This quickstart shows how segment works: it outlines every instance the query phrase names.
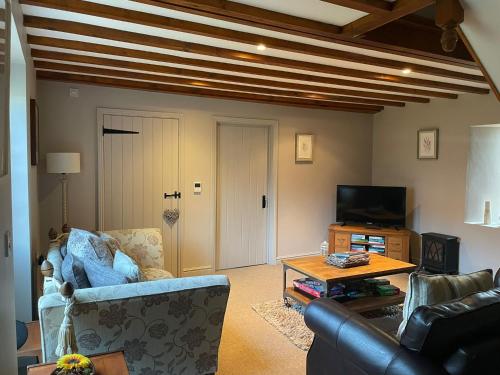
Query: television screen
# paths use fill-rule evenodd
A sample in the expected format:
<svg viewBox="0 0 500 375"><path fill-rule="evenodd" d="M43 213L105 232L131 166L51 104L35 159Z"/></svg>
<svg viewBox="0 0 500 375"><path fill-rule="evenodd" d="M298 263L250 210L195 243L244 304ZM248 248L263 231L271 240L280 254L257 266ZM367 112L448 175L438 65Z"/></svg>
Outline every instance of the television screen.
<svg viewBox="0 0 500 375"><path fill-rule="evenodd" d="M354 223L375 225L404 227L406 215L406 187L361 186L337 185L337 222Z"/></svg>

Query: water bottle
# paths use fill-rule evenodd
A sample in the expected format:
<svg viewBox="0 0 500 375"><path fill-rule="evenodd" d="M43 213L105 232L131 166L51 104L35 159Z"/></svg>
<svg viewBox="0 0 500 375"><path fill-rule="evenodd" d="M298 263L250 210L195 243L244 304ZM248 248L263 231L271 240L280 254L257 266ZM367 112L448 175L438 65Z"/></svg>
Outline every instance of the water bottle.
<svg viewBox="0 0 500 375"><path fill-rule="evenodd" d="M329 243L327 241L323 241L320 246L320 251L322 256L326 258L328 256L329 252Z"/></svg>

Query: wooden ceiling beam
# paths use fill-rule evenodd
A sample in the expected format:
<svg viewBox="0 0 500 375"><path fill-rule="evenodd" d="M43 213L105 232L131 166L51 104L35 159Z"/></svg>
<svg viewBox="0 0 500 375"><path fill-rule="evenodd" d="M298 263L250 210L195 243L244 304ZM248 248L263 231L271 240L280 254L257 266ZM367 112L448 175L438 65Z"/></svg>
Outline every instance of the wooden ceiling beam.
<svg viewBox="0 0 500 375"><path fill-rule="evenodd" d="M268 65L317 72L363 79L434 88L446 90L466 92L480 94L486 94L490 90L477 87L431 80L398 76L389 74L344 68L321 64L276 57L250 53L200 44L180 41L172 39L109 28L69 21L52 19L33 16L24 16L24 25L27 27L64 32L68 33L148 46L234 60L263 65Z"/></svg>
<svg viewBox="0 0 500 375"><path fill-rule="evenodd" d="M321 35L330 38L341 32L341 27L334 25L294 16L236 2L223 0L133 0L137 2L184 12L217 19L225 21L241 23L252 26L255 26L282 32L287 32L294 30L302 35L304 34Z"/></svg>
<svg viewBox="0 0 500 375"><path fill-rule="evenodd" d="M330 24L314 21L304 18L293 16L227 0L134 0L135 2L215 19L299 36L375 51L394 54L406 57L421 59L428 61L455 65L473 69L479 69L469 54L463 55L458 52L447 54L440 49L429 49L425 43L417 43L415 48L411 45L392 45L392 37L376 41L349 37L341 35L341 28ZM421 33L422 39L427 40L430 35ZM417 30L411 30L404 35L412 35Z"/></svg>
<svg viewBox="0 0 500 375"><path fill-rule="evenodd" d="M177 77L126 70L122 70L89 66L70 64L65 64L49 61L34 60L34 65L37 70L44 70L64 72L79 73L101 76L165 83L169 84L212 89L228 90L232 91L254 93L287 97L292 97L304 99L324 100L334 103L346 103L365 104L377 106L383 106L388 105L401 107L405 104L401 102L393 102L355 97L322 94L257 86L253 86L204 80L182 77Z"/></svg>
<svg viewBox="0 0 500 375"><path fill-rule="evenodd" d="M426 59L425 55L429 55L434 61L479 70L478 66L470 54L462 41L458 42L455 50L451 53L445 53L449 57L445 60L439 61L434 57L444 53L440 41L442 30L436 26L433 20L426 19L415 15L409 15L380 27L363 35L361 39L366 42L387 43L404 51L420 51L421 58Z"/></svg>
<svg viewBox="0 0 500 375"><path fill-rule="evenodd" d="M370 14L348 24L343 27L342 35L353 37L357 37L388 23L394 21L407 15L412 14L424 8L433 4L436 0L396 0L392 8L392 11L382 15L380 14Z"/></svg>
<svg viewBox="0 0 500 375"><path fill-rule="evenodd" d="M126 69L165 74L183 77L190 77L190 80L196 79L203 80L212 80L249 85L245 87L262 86L313 93L322 93L330 95L334 98L337 97L346 99L345 101L355 102L356 101L368 104L395 106L403 106L405 101L428 102L429 100L425 98L404 96L370 92L341 89L314 85L300 84L266 79L254 78L189 69L153 64L83 55L52 51L31 49L33 59L42 59L52 61L58 61L71 62L96 65L114 68ZM43 62L39 60L35 60L35 64ZM345 95L343 98L337 95Z"/></svg>
<svg viewBox="0 0 500 375"><path fill-rule="evenodd" d="M427 90L409 87L389 85L321 76L263 68L207 60L182 57L160 53L93 43L55 38L42 36L28 35L28 43L32 45L66 49L80 51L155 61L172 64L185 65L228 72L302 81L351 87L371 90L386 91L390 93L398 93L430 97L435 97L451 99L455 99L459 96L453 93L431 90ZM417 97L413 97L415 101Z"/></svg>
<svg viewBox="0 0 500 375"><path fill-rule="evenodd" d="M266 95L219 90L171 85L152 82L147 82L96 76L38 70L36 74L38 79L53 80L57 81L70 82L93 85L98 85L121 88L130 89L161 92L175 94L233 100L256 102L260 103L330 110L364 113L375 113L380 111L384 107L343 103L334 103L318 100L289 98Z"/></svg>
<svg viewBox="0 0 500 375"><path fill-rule="evenodd" d="M78 0L21 0L22 3L90 15L165 29L172 30L255 46L263 43L266 47L284 51L310 55L337 60L369 65L374 67L394 69L399 71L410 68L413 72L467 81L485 83L484 77L474 74L470 74L419 64L405 62L392 59L381 58L352 52L338 50L302 43L216 27L142 12L95 3L91 3ZM235 51L227 50L234 55ZM264 55L255 55L259 58Z"/></svg>
<svg viewBox="0 0 500 375"><path fill-rule="evenodd" d="M371 14L380 14L384 15L391 11L392 11L392 3L382 0L322 0L322 1L360 11Z"/></svg>

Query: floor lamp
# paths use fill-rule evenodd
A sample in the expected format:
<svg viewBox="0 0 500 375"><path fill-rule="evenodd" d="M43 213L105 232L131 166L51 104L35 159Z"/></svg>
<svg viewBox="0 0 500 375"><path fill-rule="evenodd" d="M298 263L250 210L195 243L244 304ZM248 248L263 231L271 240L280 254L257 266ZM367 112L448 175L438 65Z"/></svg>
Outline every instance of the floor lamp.
<svg viewBox="0 0 500 375"><path fill-rule="evenodd" d="M67 174L80 173L80 153L46 153L47 167L47 173L52 174L61 174L62 196L62 212L63 224L62 229L63 233L69 232L68 219L68 211L67 190L68 178Z"/></svg>

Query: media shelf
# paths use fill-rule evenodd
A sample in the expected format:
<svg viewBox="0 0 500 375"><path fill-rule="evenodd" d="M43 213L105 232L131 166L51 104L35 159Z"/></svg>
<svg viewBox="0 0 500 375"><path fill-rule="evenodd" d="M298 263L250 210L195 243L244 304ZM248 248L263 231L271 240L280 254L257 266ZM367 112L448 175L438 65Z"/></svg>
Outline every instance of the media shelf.
<svg viewBox="0 0 500 375"><path fill-rule="evenodd" d="M406 229L378 228L368 228L361 226L344 226L336 224L332 224L329 228L329 253L339 253L351 251L367 251L391 258L409 262L409 245L411 232Z"/></svg>

